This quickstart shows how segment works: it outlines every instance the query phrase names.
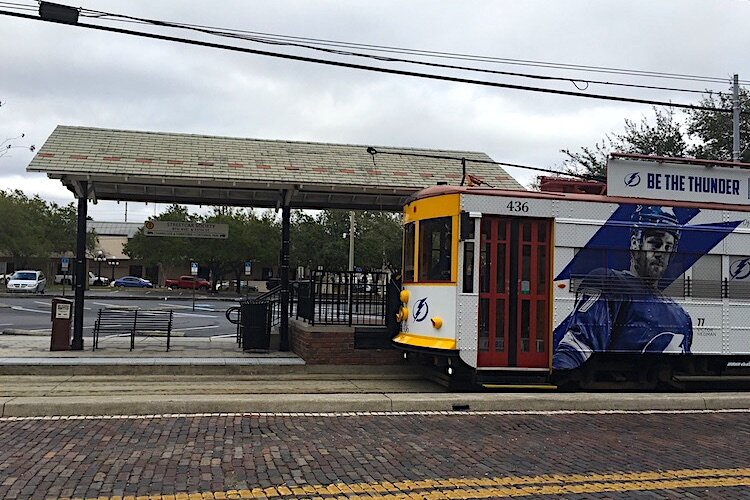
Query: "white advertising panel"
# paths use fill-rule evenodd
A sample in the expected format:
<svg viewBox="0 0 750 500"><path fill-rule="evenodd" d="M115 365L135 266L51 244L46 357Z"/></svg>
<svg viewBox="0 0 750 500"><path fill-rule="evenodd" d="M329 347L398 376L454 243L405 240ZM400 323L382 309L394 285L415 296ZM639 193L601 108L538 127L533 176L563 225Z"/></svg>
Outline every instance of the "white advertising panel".
<svg viewBox="0 0 750 500"><path fill-rule="evenodd" d="M750 201L750 169L746 169L720 166L709 166L615 158L610 158L608 162L607 183L607 192L609 196L620 196L670 200L748 205Z"/></svg>

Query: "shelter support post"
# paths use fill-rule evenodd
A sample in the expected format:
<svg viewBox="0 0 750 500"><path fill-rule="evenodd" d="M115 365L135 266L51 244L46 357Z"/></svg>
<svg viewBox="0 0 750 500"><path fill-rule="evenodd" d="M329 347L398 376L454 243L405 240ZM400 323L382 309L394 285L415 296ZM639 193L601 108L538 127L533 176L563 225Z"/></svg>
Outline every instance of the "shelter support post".
<svg viewBox="0 0 750 500"><path fill-rule="evenodd" d="M77 224L75 282L74 289L74 314L73 337L71 345L71 350L83 350L83 336L84 294L86 282L86 230L87 208L88 181L81 181L81 189L82 195L78 199Z"/></svg>
<svg viewBox="0 0 750 500"><path fill-rule="evenodd" d="M290 288L289 277L290 230L290 215L291 209L285 192L285 201L282 208L282 229L281 234L282 238L281 247L280 272L281 289L280 298L281 315L280 320L280 343L279 347L280 351L289 351L289 292Z"/></svg>

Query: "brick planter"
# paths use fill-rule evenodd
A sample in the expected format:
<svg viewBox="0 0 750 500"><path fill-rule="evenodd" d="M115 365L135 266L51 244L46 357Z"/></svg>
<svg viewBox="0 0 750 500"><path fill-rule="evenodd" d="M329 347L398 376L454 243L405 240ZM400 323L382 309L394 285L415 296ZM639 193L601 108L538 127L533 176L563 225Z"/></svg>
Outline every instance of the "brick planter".
<svg viewBox="0 0 750 500"><path fill-rule="evenodd" d="M291 348L293 352L304 359L307 364L354 365L386 365L401 363L401 354L393 349L369 349L355 348L355 329L347 326L312 326L302 321L291 319L289 323Z"/></svg>

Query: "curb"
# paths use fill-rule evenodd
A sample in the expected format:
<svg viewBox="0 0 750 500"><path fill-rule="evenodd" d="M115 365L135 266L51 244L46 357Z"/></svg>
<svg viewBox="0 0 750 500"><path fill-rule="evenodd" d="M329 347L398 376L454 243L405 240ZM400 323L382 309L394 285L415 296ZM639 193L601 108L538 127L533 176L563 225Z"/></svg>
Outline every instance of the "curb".
<svg viewBox="0 0 750 500"><path fill-rule="evenodd" d="M51 330L47 329L28 330L22 329L3 329L0 335L6 335L29 336L51 336Z"/></svg>
<svg viewBox="0 0 750 500"><path fill-rule="evenodd" d="M668 412L743 411L750 409L750 396L742 394L724 394L720 393L680 395L638 395L634 398L608 394L551 395L497 393L485 394L423 393L337 393L333 394L237 394L215 395L146 395L116 396L109 394L100 396L36 397L22 397L0 398L3 417L99 416L216 413L336 413L363 412L504 412L513 413L536 412L558 414L577 412L615 413L630 412Z"/></svg>

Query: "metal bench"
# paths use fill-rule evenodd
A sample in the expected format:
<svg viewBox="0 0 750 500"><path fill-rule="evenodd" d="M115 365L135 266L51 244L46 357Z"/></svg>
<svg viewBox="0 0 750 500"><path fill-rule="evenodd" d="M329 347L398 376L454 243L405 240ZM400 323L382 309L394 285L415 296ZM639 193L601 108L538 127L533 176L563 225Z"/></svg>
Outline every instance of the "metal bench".
<svg viewBox="0 0 750 500"><path fill-rule="evenodd" d="M173 315L173 310L150 310L107 308L98 309L98 314L94 326L92 351L99 347L99 339L100 333L115 334L130 334L130 350L134 350L136 333L166 333L167 341L167 352L170 348L170 344Z"/></svg>

